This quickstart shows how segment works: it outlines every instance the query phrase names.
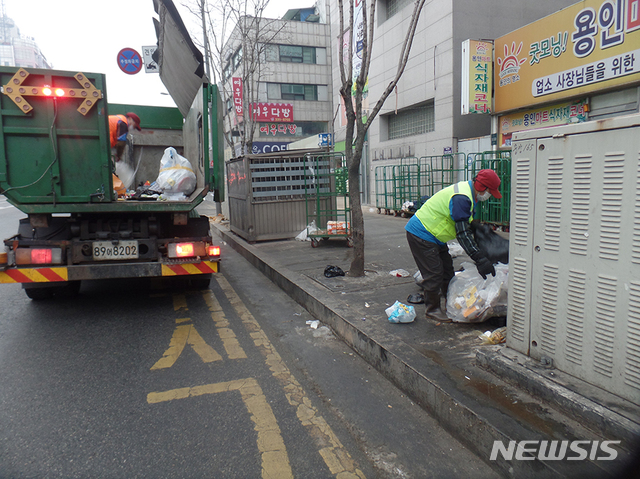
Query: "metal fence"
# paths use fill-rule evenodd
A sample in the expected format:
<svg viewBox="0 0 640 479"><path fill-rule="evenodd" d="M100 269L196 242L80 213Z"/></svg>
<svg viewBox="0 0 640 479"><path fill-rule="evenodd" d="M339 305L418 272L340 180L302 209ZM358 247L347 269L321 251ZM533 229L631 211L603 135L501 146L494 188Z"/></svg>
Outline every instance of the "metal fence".
<svg viewBox="0 0 640 479"><path fill-rule="evenodd" d="M489 151L467 154L461 153L448 155L428 156L417 158L402 159L398 165L379 166L375 170L375 183L376 205L379 213L392 214L405 216L407 212L402 206L408 201L419 205L427 197L456 182L473 179L480 169L493 169L501 179L501 190L503 197L500 201L494 198L479 204L476 218L508 229L510 213L511 168L510 151Z"/></svg>
<svg viewBox="0 0 640 479"><path fill-rule="evenodd" d="M339 238L346 239L349 246L351 246L351 214L349 196L349 185L347 176L346 159L342 153L316 153L305 155L305 169L308 173L304 178L305 182L304 186L306 211L307 236L311 239L311 246L316 247L320 241L332 238ZM315 224L315 228L310 227Z"/></svg>

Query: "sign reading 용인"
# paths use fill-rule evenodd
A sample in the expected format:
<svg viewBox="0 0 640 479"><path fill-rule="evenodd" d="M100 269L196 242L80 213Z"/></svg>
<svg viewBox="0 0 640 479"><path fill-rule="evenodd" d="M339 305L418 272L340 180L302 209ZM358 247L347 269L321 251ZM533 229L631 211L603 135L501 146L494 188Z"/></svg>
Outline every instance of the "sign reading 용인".
<svg viewBox="0 0 640 479"><path fill-rule="evenodd" d="M591 92L640 82L640 0L584 0L495 40L495 112L502 112L578 96Z"/></svg>

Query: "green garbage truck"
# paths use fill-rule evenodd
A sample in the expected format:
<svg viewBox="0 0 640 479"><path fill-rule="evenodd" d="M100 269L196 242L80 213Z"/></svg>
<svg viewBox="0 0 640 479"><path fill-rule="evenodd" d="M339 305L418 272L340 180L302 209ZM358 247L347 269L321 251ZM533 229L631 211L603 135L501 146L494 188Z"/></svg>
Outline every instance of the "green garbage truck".
<svg viewBox="0 0 640 479"><path fill-rule="evenodd" d="M208 284L212 274L218 272L220 249L212 240L209 218L198 214L196 208L211 191L217 201L224 197L221 107L217 86L208 84L203 73L191 68L192 78L180 78L170 71L163 80L180 110L183 131L171 132L165 145L159 132L145 127L145 115L140 114L143 128L137 141L135 135L129 137L130 178L129 193L118 192L119 181L110 143L108 117L113 109L107 102L105 75L96 73L0 67L0 193L27 216L16 225L15 235L4 240L4 252L0 253L0 283L21 283L29 298L38 299L78 292L81 281L112 278L140 278L182 276L201 286ZM174 192L154 191L153 182L161 169L162 153L165 148L188 163L165 168L190 170L190 191ZM179 62L202 63L202 57L189 40L177 43L188 49L182 53L162 42L185 32L174 28L161 38L158 46L161 78L163 70L180 70ZM147 172L146 180L152 183L152 189L137 186L143 182L142 172ZM144 153L145 144L153 144L158 154ZM165 10L160 23L172 20ZM149 123L151 107L144 110Z"/></svg>

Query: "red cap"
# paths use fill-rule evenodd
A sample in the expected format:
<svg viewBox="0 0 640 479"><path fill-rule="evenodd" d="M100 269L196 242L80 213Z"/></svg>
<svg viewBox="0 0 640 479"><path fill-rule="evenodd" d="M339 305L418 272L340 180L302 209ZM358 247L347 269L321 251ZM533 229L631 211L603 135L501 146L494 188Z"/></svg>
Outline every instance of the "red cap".
<svg viewBox="0 0 640 479"><path fill-rule="evenodd" d="M488 189L492 196L501 200L502 196L498 189L500 185L501 181L497 174L493 170L489 169L484 169L479 171L476 177L474 186L477 191L484 191Z"/></svg>
<svg viewBox="0 0 640 479"><path fill-rule="evenodd" d="M138 115L132 112L128 112L127 114L126 112L126 116L130 118L134 121L135 125L135 128L140 131L141 130L140 123L140 119Z"/></svg>

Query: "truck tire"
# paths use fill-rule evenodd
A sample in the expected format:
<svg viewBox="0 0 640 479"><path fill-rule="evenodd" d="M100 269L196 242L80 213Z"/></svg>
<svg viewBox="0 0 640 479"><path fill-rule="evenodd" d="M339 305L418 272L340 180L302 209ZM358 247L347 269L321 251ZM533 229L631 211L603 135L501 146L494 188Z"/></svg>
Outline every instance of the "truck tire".
<svg viewBox="0 0 640 479"><path fill-rule="evenodd" d="M212 274L204 274L202 275L195 275L189 279L189 285L190 289L194 289L199 290L209 289L211 280L212 278Z"/></svg>
<svg viewBox="0 0 640 479"><path fill-rule="evenodd" d="M42 300L51 299L54 293L53 291L54 287L50 287L46 288L24 288L25 292L28 297L33 300Z"/></svg>
<svg viewBox="0 0 640 479"><path fill-rule="evenodd" d="M70 281L62 285L57 284L51 285L31 285L23 284L23 288L28 297L33 300L44 300L53 298L54 296L58 298L72 298L78 295L82 281Z"/></svg>

